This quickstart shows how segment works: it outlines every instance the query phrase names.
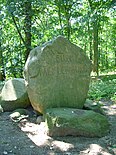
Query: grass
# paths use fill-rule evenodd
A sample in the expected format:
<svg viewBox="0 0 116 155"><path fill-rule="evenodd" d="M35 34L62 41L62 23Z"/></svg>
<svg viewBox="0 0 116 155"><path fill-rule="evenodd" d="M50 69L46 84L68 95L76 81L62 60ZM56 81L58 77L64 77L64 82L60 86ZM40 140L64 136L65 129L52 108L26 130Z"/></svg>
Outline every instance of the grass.
<svg viewBox="0 0 116 155"><path fill-rule="evenodd" d="M103 76L101 79L93 81L90 83L90 86L88 94L88 98L94 100L99 100L103 98L110 99L116 102L116 79L113 79L106 77L103 78Z"/></svg>

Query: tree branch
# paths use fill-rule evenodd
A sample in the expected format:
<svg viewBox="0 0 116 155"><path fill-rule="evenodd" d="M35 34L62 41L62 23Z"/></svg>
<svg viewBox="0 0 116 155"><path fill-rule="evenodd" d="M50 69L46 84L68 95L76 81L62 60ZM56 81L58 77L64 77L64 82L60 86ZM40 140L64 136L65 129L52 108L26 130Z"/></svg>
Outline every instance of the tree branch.
<svg viewBox="0 0 116 155"><path fill-rule="evenodd" d="M11 13L12 17L12 19L16 28L19 35L22 41L26 48L26 44L19 29L14 16L13 13Z"/></svg>

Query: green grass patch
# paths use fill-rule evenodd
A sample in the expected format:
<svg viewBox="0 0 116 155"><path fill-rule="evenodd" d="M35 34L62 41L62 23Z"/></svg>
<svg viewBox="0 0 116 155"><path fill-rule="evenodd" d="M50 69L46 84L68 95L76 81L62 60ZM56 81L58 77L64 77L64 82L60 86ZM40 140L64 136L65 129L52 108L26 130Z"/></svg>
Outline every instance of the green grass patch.
<svg viewBox="0 0 116 155"><path fill-rule="evenodd" d="M100 100L102 98L110 99L114 101L116 101L116 79L109 80L108 78L107 81L105 77L105 81L103 78L101 81L101 79L94 81L93 80L90 84L88 95L88 98L94 100Z"/></svg>

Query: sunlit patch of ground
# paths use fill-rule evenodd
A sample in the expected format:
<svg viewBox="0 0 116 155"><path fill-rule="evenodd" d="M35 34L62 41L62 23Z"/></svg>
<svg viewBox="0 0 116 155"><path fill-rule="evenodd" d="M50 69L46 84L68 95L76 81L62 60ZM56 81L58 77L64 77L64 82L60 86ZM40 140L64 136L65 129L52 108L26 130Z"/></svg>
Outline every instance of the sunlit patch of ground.
<svg viewBox="0 0 116 155"><path fill-rule="evenodd" d="M106 106L103 107L108 115L116 115L116 104L106 107Z"/></svg>
<svg viewBox="0 0 116 155"><path fill-rule="evenodd" d="M85 149L87 150L81 151L81 155L107 155L111 155L111 154L107 152L104 148L97 144L90 144L89 148ZM101 154L99 154L99 153L100 153Z"/></svg>
<svg viewBox="0 0 116 155"><path fill-rule="evenodd" d="M42 122L39 124L32 123L26 120L23 120L23 121L19 123L19 126L23 132L25 132L30 139L38 146L43 146L47 145L51 147L50 148L51 150L57 148L61 150L62 151L66 151L72 148L74 148L73 144L64 142L63 141L55 140L47 135L47 130L45 122Z"/></svg>

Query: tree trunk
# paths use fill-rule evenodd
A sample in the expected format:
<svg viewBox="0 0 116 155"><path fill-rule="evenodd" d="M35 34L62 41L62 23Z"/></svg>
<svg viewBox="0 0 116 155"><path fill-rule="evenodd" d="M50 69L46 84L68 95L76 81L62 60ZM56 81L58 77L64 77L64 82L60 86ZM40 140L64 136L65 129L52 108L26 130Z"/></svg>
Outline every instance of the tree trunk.
<svg viewBox="0 0 116 155"><path fill-rule="evenodd" d="M98 42L98 26L99 28L98 24L99 24L97 12L96 11L94 15L93 18L94 16L93 30L93 52L94 50L93 59L93 71L97 73L97 77L99 73L98 69L99 67L99 61L98 63L99 57ZM96 8L95 7L94 2L92 0L88 0L92 13L94 12Z"/></svg>
<svg viewBox="0 0 116 155"><path fill-rule="evenodd" d="M32 11L31 2L27 0L27 2L26 0L24 4L25 16L24 26L25 28L25 41L26 47L25 56L25 60L27 60L29 54L31 49L31 25Z"/></svg>
<svg viewBox="0 0 116 155"><path fill-rule="evenodd" d="M92 47L92 43L91 39L89 43L90 49L90 59L92 62L93 58Z"/></svg>
<svg viewBox="0 0 116 155"><path fill-rule="evenodd" d="M88 20L88 29L89 41L89 52L91 62L93 59L92 46L92 35L90 31L90 25Z"/></svg>
<svg viewBox="0 0 116 155"><path fill-rule="evenodd" d="M31 24L32 12L31 14L32 11L31 2L27 0L25 0L24 5L24 13L25 17L24 24L25 36L25 40L22 35L15 19L15 17L13 13L11 11L12 19L19 35L21 40L22 40L23 43L26 49L25 54L25 61L26 61L28 56L31 49Z"/></svg>
<svg viewBox="0 0 116 155"><path fill-rule="evenodd" d="M71 34L71 29L70 16L68 12L65 12L66 24L66 33L68 40L70 40Z"/></svg>
<svg viewBox="0 0 116 155"><path fill-rule="evenodd" d="M115 52L114 55L115 53L114 59L115 63L114 61L115 64L114 65L116 68L116 50L113 51Z"/></svg>
<svg viewBox="0 0 116 155"><path fill-rule="evenodd" d="M0 81L6 80L5 79L5 72L3 60L3 55L1 47L1 41L0 44Z"/></svg>
<svg viewBox="0 0 116 155"><path fill-rule="evenodd" d="M98 27L97 20L94 24L93 29L93 42L94 56L94 62L93 71L97 73L98 76L99 74L99 70L98 72L99 65L98 61L99 59L98 43Z"/></svg>
<svg viewBox="0 0 116 155"><path fill-rule="evenodd" d="M73 4L74 3L70 4L68 0L65 1L55 0L55 5L56 5L58 9L59 23L60 21L61 32L63 35L63 26L61 16L63 14L65 18L65 22L66 20L65 25L65 33L68 39L69 40L70 40L71 34L71 24L70 20L71 14L71 8Z"/></svg>
<svg viewBox="0 0 116 155"><path fill-rule="evenodd" d="M84 51L86 54L87 46L86 41L84 47Z"/></svg>
<svg viewBox="0 0 116 155"><path fill-rule="evenodd" d="M108 54L107 50L107 46L106 44L106 48L105 61L105 67L107 70L109 65L108 62Z"/></svg>
<svg viewBox="0 0 116 155"><path fill-rule="evenodd" d="M58 10L59 23L61 28L61 33L63 36L63 27L62 23L61 10L61 5L60 1L55 0L55 5L57 6Z"/></svg>

